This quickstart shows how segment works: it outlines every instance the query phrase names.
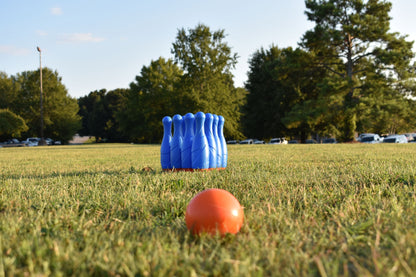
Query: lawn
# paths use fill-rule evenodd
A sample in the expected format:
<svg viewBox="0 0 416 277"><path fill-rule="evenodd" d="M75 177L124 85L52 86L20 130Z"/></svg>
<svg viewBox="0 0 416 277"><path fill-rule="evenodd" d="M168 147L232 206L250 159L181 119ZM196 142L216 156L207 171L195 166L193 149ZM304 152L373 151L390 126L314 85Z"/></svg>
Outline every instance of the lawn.
<svg viewBox="0 0 416 277"><path fill-rule="evenodd" d="M384 144L374 145L352 144L324 145L229 145L228 150L228 166L225 171L164 173L161 169L158 145L95 144L82 146L60 146L0 149L0 276L30 275L49 276L295 276L416 275L416 198L415 191L416 169L416 144ZM205 189L214 187L228 190L244 205L245 221L239 234L222 237L192 236L186 228L184 216L187 205L194 195Z"/></svg>

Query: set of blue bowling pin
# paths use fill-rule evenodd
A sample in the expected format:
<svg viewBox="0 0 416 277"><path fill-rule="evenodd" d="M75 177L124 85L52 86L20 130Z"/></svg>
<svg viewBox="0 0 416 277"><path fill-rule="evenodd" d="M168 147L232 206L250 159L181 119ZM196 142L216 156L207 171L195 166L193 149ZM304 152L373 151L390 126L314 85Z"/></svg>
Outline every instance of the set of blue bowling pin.
<svg viewBox="0 0 416 277"><path fill-rule="evenodd" d="M208 113L199 112L195 114L189 113L182 117L179 113L172 118L166 115L162 120L164 129L164 133L161 146L161 160L162 170L167 171L171 170L176 171L203 171L213 169L225 169L227 165L227 159L228 155L226 142L223 134L224 122L224 117L215 115ZM172 137L172 121L174 132Z"/></svg>

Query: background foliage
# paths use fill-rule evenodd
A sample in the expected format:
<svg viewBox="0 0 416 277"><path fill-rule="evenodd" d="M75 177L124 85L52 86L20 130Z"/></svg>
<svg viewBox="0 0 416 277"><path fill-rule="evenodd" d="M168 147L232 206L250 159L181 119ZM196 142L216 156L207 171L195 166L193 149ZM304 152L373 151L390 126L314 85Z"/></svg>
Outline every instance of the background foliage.
<svg viewBox="0 0 416 277"><path fill-rule="evenodd" d="M28 130L28 128L24 121L21 117L6 109L0 109L0 138L6 138L6 136L20 136L20 133Z"/></svg>
<svg viewBox="0 0 416 277"><path fill-rule="evenodd" d="M53 71L47 68L42 68L43 80L43 91L44 131L45 138L49 137L55 140L60 140L66 143L79 130L81 117L77 114L79 109L76 99L70 97L57 71ZM22 137L34 137L39 136L40 122L40 73L38 69L37 71L26 71L10 77L3 73L0 76L0 98L5 101L0 104L2 108L6 108L23 119L28 128L20 133ZM14 135L13 131L7 135Z"/></svg>
<svg viewBox="0 0 416 277"><path fill-rule="evenodd" d="M390 13L392 6L391 2L378 0L305 0L305 14L315 26L301 37L297 48L280 48L276 45L254 51L249 61L248 79L243 89L234 87L232 71L238 60L238 56L227 43L225 29L213 30L201 23L190 29L179 28L171 49L172 58L160 57L144 66L127 89L117 89L110 91L104 89L93 91L78 100L79 109L68 95L57 73L45 68L45 120L47 136L67 141L75 132L96 137L97 141L160 143L162 136L162 118L167 115L182 114L201 111L224 115L225 119L225 135L227 139L287 137L303 141L311 137L335 137L340 141L351 141L359 133L375 133L384 134L414 132L416 124L415 93L416 86L413 44L406 36L390 31ZM4 73L0 73L0 109L7 109L23 119L28 128L21 136L36 136L39 128L39 94L38 71L28 71L9 77ZM78 125L82 117L82 128Z"/></svg>

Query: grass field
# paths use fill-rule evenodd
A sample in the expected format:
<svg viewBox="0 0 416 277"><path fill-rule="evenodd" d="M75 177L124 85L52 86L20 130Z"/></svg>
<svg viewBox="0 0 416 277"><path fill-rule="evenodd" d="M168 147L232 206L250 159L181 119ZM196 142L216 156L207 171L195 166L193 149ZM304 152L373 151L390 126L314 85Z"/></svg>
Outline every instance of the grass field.
<svg viewBox="0 0 416 277"><path fill-rule="evenodd" d="M159 161L160 146L118 144L0 149L0 276L49 276L321 276L416 275L416 144L398 145L385 144L375 145L351 144L325 145L232 145L228 147L229 157L227 170L221 172L175 173L162 173ZM233 193L244 207L245 221L240 233L223 237L193 236L187 230L184 219L186 206L195 194L207 188L223 188Z"/></svg>

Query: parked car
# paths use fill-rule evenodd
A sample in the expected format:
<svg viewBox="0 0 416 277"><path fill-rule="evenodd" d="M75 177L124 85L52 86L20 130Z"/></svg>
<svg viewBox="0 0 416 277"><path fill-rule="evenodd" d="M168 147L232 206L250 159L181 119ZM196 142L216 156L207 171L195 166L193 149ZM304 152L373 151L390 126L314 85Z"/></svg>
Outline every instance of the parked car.
<svg viewBox="0 0 416 277"><path fill-rule="evenodd" d="M384 137L383 143L408 143L408 140L405 135L391 135L385 138Z"/></svg>
<svg viewBox="0 0 416 277"><path fill-rule="evenodd" d="M253 144L253 139L245 139L247 140L240 141L240 144Z"/></svg>
<svg viewBox="0 0 416 277"><path fill-rule="evenodd" d="M272 138L269 143L270 144L288 144L288 143L285 138Z"/></svg>
<svg viewBox="0 0 416 277"><path fill-rule="evenodd" d="M298 144L299 143L298 140L292 140L288 141L288 144Z"/></svg>
<svg viewBox="0 0 416 277"><path fill-rule="evenodd" d="M324 144L333 144L337 143L337 142L335 138L329 138L325 139L321 142Z"/></svg>
<svg viewBox="0 0 416 277"><path fill-rule="evenodd" d="M253 143L256 144L264 144L266 143L262 140L258 140L257 139L253 140Z"/></svg>
<svg viewBox="0 0 416 277"><path fill-rule="evenodd" d="M231 140L227 141L227 144L237 144L240 142L237 140Z"/></svg>
<svg viewBox="0 0 416 277"><path fill-rule="evenodd" d="M359 135L357 139L357 141L359 141L360 142L363 137L371 135L376 135L372 133L363 133Z"/></svg>
<svg viewBox="0 0 416 277"><path fill-rule="evenodd" d="M416 137L416 133L408 133L404 134L406 137L408 142L413 141L415 138Z"/></svg>
<svg viewBox="0 0 416 277"><path fill-rule="evenodd" d="M14 138L10 139L6 141L2 142L2 144L19 144L20 143L19 140L18 140Z"/></svg>
<svg viewBox="0 0 416 277"><path fill-rule="evenodd" d="M360 141L363 143L367 143L371 144L378 143L382 142L382 141L381 137L377 134L370 134L368 135L367 135L363 137L362 137Z"/></svg>
<svg viewBox="0 0 416 277"><path fill-rule="evenodd" d="M28 138L24 141L21 142L25 144L28 146L38 146L38 144L40 140L40 138L34 137L30 138Z"/></svg>
<svg viewBox="0 0 416 277"><path fill-rule="evenodd" d="M317 144L317 141L313 139L307 139L306 141L305 139L305 144Z"/></svg>
<svg viewBox="0 0 416 277"><path fill-rule="evenodd" d="M52 139L48 138L46 138L45 141L47 145L53 145L54 143L54 141Z"/></svg>

